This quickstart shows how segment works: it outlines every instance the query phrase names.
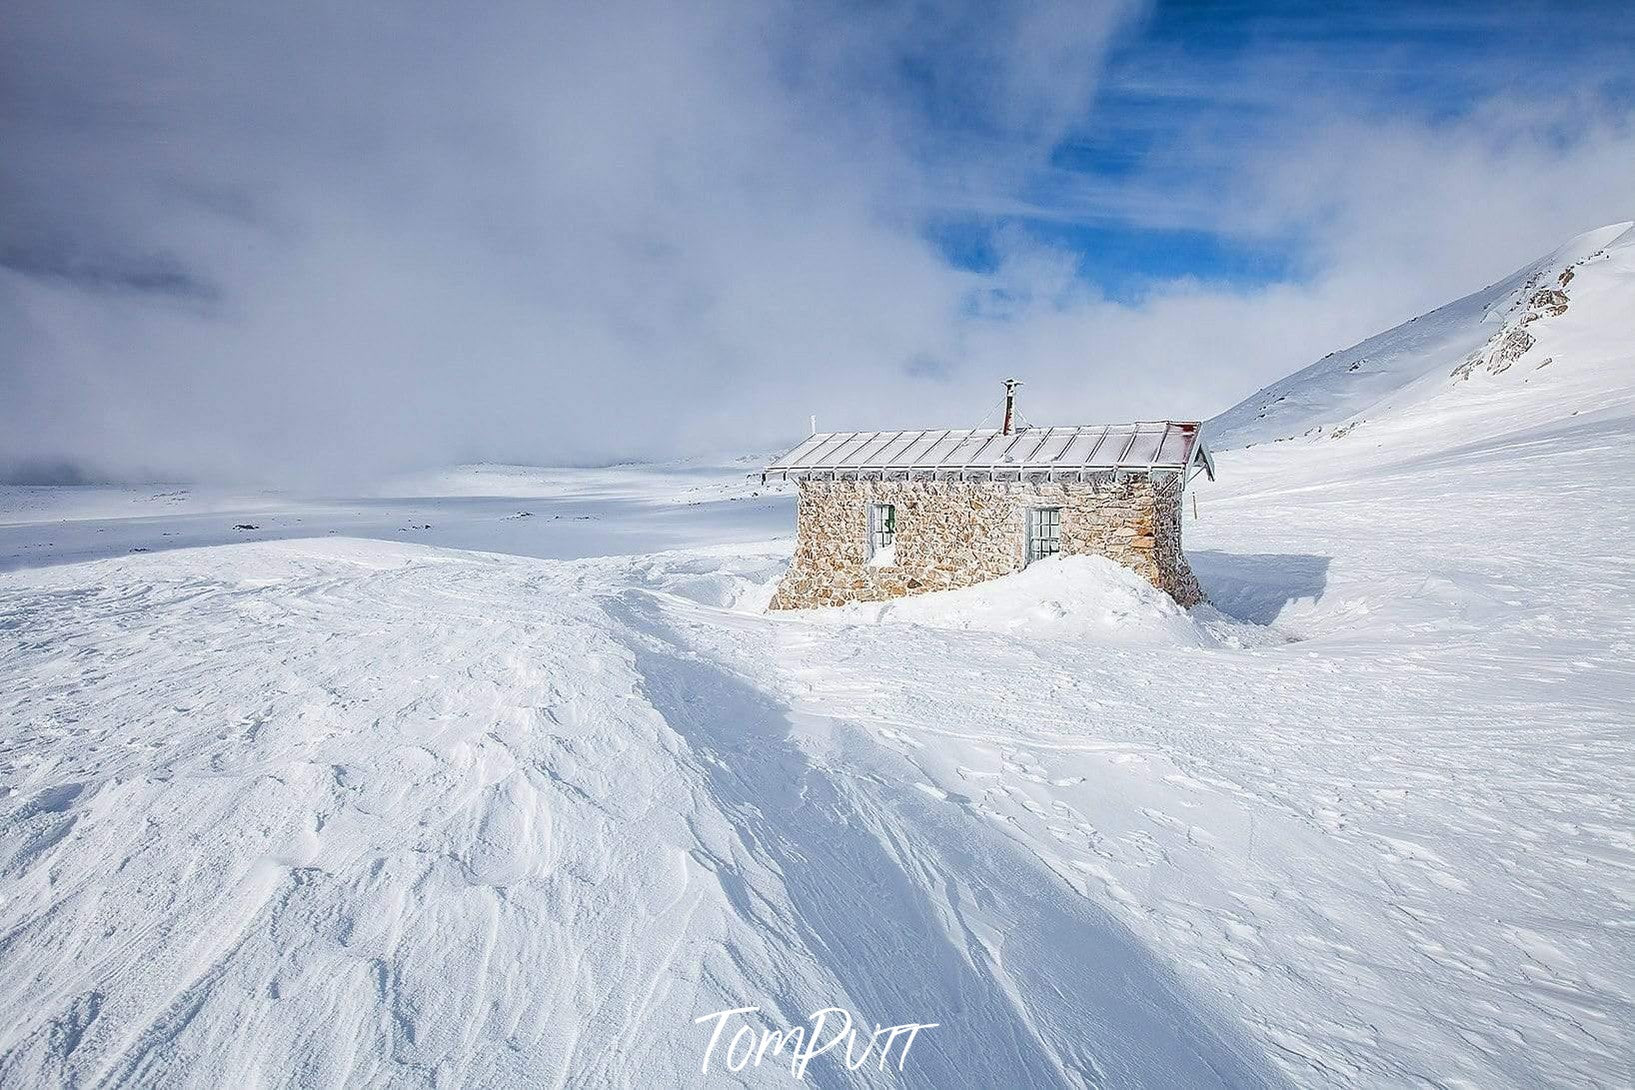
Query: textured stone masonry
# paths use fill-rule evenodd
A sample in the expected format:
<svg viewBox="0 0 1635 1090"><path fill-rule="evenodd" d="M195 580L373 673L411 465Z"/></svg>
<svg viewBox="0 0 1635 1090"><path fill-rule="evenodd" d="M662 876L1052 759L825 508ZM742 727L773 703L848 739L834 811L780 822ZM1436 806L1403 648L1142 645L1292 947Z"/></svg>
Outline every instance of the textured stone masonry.
<svg viewBox="0 0 1635 1090"><path fill-rule="evenodd" d="M1205 598L1182 553L1179 479L1169 476L1150 481L1144 477L1074 481L1006 481L806 479L799 483L796 554L770 605L778 610L882 600L969 585L1018 571L1024 566L1026 511L1034 507L1061 507L1061 551L1063 555L1103 555L1132 569L1188 607ZM869 565L869 510L876 502L896 505L895 562L886 567Z"/></svg>

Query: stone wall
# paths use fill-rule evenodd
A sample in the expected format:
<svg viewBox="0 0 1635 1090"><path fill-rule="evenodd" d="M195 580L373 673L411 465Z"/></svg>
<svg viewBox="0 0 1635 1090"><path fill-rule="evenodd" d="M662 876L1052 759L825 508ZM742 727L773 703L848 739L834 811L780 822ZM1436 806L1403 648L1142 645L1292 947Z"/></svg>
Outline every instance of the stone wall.
<svg viewBox="0 0 1635 1090"><path fill-rule="evenodd" d="M773 609L805 608L890 598L964 586L1018 571L1024 564L1026 511L1032 507L1061 507L1061 553L1103 555L1138 572L1187 607L1204 600L1182 552L1180 490L1176 477L1066 482L918 480L802 480L798 486L796 554L771 603ZM895 562L884 567L869 564L869 510L876 502L896 505Z"/></svg>

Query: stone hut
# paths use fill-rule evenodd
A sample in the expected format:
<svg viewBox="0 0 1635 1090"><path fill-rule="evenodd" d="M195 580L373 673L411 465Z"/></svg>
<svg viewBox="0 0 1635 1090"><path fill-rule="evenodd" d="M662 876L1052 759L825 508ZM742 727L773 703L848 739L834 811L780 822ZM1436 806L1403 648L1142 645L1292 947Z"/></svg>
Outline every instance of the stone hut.
<svg viewBox="0 0 1635 1090"><path fill-rule="evenodd" d="M794 558L770 605L778 610L887 599L972 584L1018 571L1034 561L1056 555L1103 555L1134 570L1187 607L1205 598L1182 552L1182 499L1189 480L1200 471L1214 477L1214 464L1196 422L1163 421L1087 426L814 434L766 468L762 477L798 480L797 541Z"/></svg>

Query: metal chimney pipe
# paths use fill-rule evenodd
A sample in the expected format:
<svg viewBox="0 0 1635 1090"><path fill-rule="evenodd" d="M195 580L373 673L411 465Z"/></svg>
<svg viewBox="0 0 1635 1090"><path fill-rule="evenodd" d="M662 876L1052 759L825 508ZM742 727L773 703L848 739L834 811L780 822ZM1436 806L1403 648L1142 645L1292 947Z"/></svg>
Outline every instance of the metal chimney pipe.
<svg viewBox="0 0 1635 1090"><path fill-rule="evenodd" d="M1006 394L1002 433L1006 435L1014 434L1014 412L1015 388L1024 383L1012 378L1005 379Z"/></svg>

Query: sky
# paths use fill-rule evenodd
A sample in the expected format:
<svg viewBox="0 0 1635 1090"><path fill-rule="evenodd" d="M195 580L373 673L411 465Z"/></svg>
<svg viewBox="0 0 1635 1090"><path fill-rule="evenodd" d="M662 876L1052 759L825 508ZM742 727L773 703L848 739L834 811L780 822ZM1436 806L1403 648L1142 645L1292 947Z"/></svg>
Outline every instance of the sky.
<svg viewBox="0 0 1635 1090"><path fill-rule="evenodd" d="M1492 282L1586 229L1635 217L1635 5L876 2L632 3L309 3L11 0L0 32L0 478L259 482L333 488L410 468L483 460L553 464L771 451L802 437L813 414L824 429L974 426L988 416L1008 375L1023 379L1023 416L1037 424L1208 417L1311 361Z"/></svg>

